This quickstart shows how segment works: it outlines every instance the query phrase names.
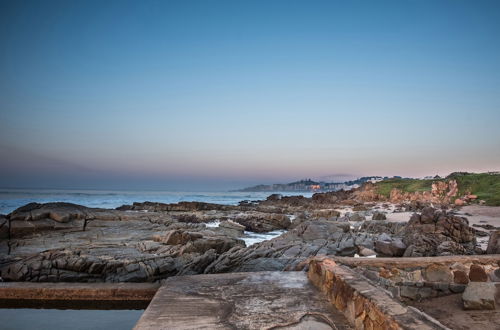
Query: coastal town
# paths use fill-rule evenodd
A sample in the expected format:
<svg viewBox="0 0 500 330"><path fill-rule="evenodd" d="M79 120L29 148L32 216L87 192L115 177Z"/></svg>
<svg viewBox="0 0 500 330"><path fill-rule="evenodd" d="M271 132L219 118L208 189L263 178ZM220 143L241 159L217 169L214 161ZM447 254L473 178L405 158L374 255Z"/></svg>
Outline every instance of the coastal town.
<svg viewBox="0 0 500 330"><path fill-rule="evenodd" d="M309 179L305 179L298 181L285 184L258 185L237 190L243 192L324 192L340 190L346 190L359 187L362 184L366 182L370 182L374 183L382 180L385 178L378 176L374 176L370 177L362 177L358 179L342 182L330 182L316 181ZM389 179L386 176L385 179Z"/></svg>

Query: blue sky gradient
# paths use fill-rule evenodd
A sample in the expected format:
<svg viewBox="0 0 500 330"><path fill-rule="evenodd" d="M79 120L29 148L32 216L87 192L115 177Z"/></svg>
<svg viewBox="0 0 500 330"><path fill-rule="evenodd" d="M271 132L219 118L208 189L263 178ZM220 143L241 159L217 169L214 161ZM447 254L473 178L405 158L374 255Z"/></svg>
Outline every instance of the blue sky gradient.
<svg viewBox="0 0 500 330"><path fill-rule="evenodd" d="M0 1L0 186L16 187L157 188L229 188L256 183L283 182L307 177L381 175L424 176L460 170L481 171L500 169L500 2L492 1L207 1Z"/></svg>

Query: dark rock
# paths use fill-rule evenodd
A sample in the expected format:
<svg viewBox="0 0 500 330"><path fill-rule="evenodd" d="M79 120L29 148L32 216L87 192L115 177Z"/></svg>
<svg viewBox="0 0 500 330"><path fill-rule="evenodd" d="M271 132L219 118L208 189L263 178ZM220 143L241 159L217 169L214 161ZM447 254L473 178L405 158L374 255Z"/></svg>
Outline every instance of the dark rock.
<svg viewBox="0 0 500 330"><path fill-rule="evenodd" d="M453 293L463 293L467 285L464 284L450 283L449 288L450 286L450 291Z"/></svg>
<svg viewBox="0 0 500 330"><path fill-rule="evenodd" d="M0 239L2 239L9 238L10 234L9 221L4 215L0 215Z"/></svg>
<svg viewBox="0 0 500 330"><path fill-rule="evenodd" d="M402 257L407 247L398 237L394 239L383 234L379 238L375 243L375 251L379 254L386 257Z"/></svg>
<svg viewBox="0 0 500 330"><path fill-rule="evenodd" d="M232 220L244 226L246 230L259 233L272 231L282 229L287 229L290 227L291 223L290 219L286 215L280 214L274 214L272 213L268 214L250 213L235 217Z"/></svg>
<svg viewBox="0 0 500 330"><path fill-rule="evenodd" d="M228 205L224 205L208 203L200 202L183 202L168 204L156 202L147 202L140 203L136 202L131 205L123 205L117 208L117 210L142 210L158 212L171 211L179 211L183 212L198 211L221 210L234 210L238 209L237 207Z"/></svg>
<svg viewBox="0 0 500 330"><path fill-rule="evenodd" d="M277 201L281 200L283 196L280 194L270 194L272 195L268 196L266 200L269 201Z"/></svg>
<svg viewBox="0 0 500 330"><path fill-rule="evenodd" d="M467 254L466 250L463 246L458 243L454 241L444 241L438 245L436 250L436 254L440 256L453 255L457 255Z"/></svg>
<svg viewBox="0 0 500 330"><path fill-rule="evenodd" d="M382 220L378 220L374 221L373 220L369 221L365 221L362 225L360 230L368 233L379 234L384 233L393 236L401 236L405 228L406 224L401 222L390 222Z"/></svg>
<svg viewBox="0 0 500 330"><path fill-rule="evenodd" d="M310 257L318 255L333 255L354 256L360 246L373 245L372 237L362 234L356 235L350 232L350 227L348 223L341 223L324 220L315 220L305 222L277 238L240 249L232 249L221 255L206 269L204 273L213 273L247 271L254 270L290 270L300 266L303 261Z"/></svg>
<svg viewBox="0 0 500 330"><path fill-rule="evenodd" d="M406 226L403 235L403 242L410 247L411 245L411 250L405 252L405 256L429 256L457 254L474 254L474 249L476 244L476 240L474 230L469 224L466 218L455 216L442 210L437 210L430 207L425 207L420 215L414 214ZM452 243L443 243L451 240Z"/></svg>
<svg viewBox="0 0 500 330"><path fill-rule="evenodd" d="M473 263L470 267L469 274L469 278L471 282L487 282L488 280L488 276L483 267L479 265Z"/></svg>
<svg viewBox="0 0 500 330"><path fill-rule="evenodd" d="M372 220L385 220L387 219L385 213L377 211L372 215Z"/></svg>
<svg viewBox="0 0 500 330"><path fill-rule="evenodd" d="M475 230L475 233L477 237L486 237L490 236L490 234L484 231L479 230Z"/></svg>
<svg viewBox="0 0 500 330"><path fill-rule="evenodd" d="M469 283L469 279L467 274L463 271L459 270L455 270L453 273L454 277L454 283L461 284L467 284Z"/></svg>

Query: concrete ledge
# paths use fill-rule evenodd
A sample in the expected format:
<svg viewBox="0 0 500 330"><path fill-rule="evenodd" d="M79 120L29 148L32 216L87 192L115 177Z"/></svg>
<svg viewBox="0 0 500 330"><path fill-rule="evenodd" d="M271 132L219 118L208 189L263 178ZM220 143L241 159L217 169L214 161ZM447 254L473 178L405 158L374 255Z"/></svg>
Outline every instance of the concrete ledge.
<svg viewBox="0 0 500 330"><path fill-rule="evenodd" d="M405 306L395 299L391 298L389 294L380 288L372 285L364 278L350 269L339 265L329 258L316 258L311 260L308 275L311 282L326 294L332 305L344 314L351 324L357 329L448 329L437 321L426 314L410 307Z"/></svg>
<svg viewBox="0 0 500 330"><path fill-rule="evenodd" d="M234 273L180 276L168 278L158 292L134 328L136 330L183 329L312 329L318 330L329 329L352 329L343 314L333 308L327 299L309 281L305 272L248 272L246 273Z"/></svg>
<svg viewBox="0 0 500 330"><path fill-rule="evenodd" d="M49 307L66 308L119 308L124 307L141 309L146 307L152 299L160 285L152 283L38 283L16 282L8 282L6 283L0 283L0 307L7 308Z"/></svg>

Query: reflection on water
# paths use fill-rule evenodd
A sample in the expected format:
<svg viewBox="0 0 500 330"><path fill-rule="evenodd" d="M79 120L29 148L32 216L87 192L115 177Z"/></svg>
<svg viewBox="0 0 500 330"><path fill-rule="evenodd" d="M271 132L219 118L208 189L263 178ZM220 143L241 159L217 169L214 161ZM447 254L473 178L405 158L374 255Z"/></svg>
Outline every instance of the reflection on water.
<svg viewBox="0 0 500 330"><path fill-rule="evenodd" d="M46 330L62 330L69 329L74 330L103 329L132 329L139 319L144 310L69 310L47 309L0 309L0 329L9 330L25 330L29 329Z"/></svg>

